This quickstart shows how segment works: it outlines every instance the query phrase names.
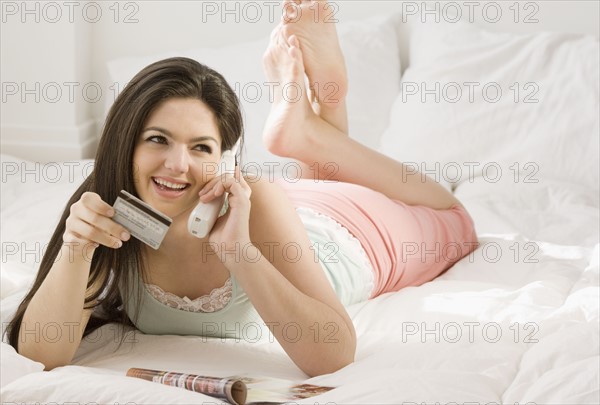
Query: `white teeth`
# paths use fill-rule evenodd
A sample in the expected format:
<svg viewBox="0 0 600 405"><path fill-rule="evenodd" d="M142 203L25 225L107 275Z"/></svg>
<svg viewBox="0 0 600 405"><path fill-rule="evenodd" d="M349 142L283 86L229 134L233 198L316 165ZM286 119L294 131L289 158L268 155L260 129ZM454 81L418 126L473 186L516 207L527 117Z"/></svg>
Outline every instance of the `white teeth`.
<svg viewBox="0 0 600 405"><path fill-rule="evenodd" d="M157 178L153 178L153 179L156 183L160 185L165 186L172 189L178 189L178 190L186 188L188 186L185 184L177 184L166 181L162 179Z"/></svg>

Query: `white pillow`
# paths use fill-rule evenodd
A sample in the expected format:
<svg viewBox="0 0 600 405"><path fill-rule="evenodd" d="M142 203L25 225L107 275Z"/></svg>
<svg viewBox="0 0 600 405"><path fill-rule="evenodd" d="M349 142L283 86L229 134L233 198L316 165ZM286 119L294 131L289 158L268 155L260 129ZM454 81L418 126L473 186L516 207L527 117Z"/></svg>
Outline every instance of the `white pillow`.
<svg viewBox="0 0 600 405"><path fill-rule="evenodd" d="M404 162L414 162L413 168L424 168L448 186L472 181L468 167L473 168L473 173L492 182L507 175L520 182L549 178L575 183L598 190L599 77L599 50L597 37L557 33L540 33L523 35L487 32L471 24L461 22L454 24L417 24L412 31L410 50L410 65L402 78L401 93L395 101L390 125L382 137L381 152ZM434 89L437 84L440 90L431 95L422 90ZM502 96L495 102L497 87L502 89ZM459 97L456 83L463 93ZM485 86L488 92L485 96L482 91ZM474 89L473 99L468 91Z"/></svg>
<svg viewBox="0 0 600 405"><path fill-rule="evenodd" d="M363 21L351 21L340 23L338 27L338 33L346 61L349 78L349 88L347 100L350 132L353 138L375 149L379 143L380 136L388 125L390 108L399 91L400 75L401 70L396 27L399 15L372 17ZM155 61L174 56L188 56L220 72L234 89L241 100L244 114L246 148L243 153L245 162L259 162L261 170L268 170L270 166L261 164L267 162L278 162L281 170L283 163L291 161L273 155L266 151L262 142L262 132L266 118L270 110L269 91L262 67L262 56L269 42L269 37L256 41L217 49L204 48L182 51L175 50L157 55L137 58L124 58L109 62L108 67L111 81L119 83L121 88L142 68Z"/></svg>
<svg viewBox="0 0 600 405"><path fill-rule="evenodd" d="M2 167L0 174L3 180L2 189L0 224L2 223L3 242L2 265L2 281L11 280L7 286L2 285L2 298L12 293L16 287L22 286L27 280L27 276L19 272L29 270L32 275L36 273L49 242L68 200L93 169L94 160L86 159L62 162L51 162L43 163L24 160L7 155L0 155Z"/></svg>
<svg viewBox="0 0 600 405"><path fill-rule="evenodd" d="M13 347L6 343L2 342L0 352L2 361L1 364L0 387L3 387L13 381L23 376L31 373L43 371L44 365L41 363L33 361L17 353Z"/></svg>

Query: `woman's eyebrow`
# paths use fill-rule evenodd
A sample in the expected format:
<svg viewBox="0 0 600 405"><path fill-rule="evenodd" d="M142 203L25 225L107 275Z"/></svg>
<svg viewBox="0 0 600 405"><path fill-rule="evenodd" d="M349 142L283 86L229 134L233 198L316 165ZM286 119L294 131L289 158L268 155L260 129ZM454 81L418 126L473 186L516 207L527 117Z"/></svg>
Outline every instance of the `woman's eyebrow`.
<svg viewBox="0 0 600 405"><path fill-rule="evenodd" d="M204 141L212 141L216 144L218 145L218 141L213 137L209 136L199 136L201 137L196 137L189 140L189 143L192 143ZM171 138L173 138L171 132L163 128L152 126L154 127L149 127L145 129L144 130L143 132L154 130L155 131L160 132L167 136Z"/></svg>

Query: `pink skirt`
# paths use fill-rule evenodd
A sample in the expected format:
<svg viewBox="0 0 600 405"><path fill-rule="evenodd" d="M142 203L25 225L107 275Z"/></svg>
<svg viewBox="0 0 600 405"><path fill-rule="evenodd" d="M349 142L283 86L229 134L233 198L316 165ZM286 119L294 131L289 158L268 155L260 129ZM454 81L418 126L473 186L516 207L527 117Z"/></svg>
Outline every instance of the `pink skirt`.
<svg viewBox="0 0 600 405"><path fill-rule="evenodd" d="M462 206L457 204L446 210L438 210L423 206L411 206L399 201L390 199L384 194L356 184L340 182L316 182L310 179L301 179L295 182L278 179L277 183L285 190L294 207L307 207L328 216L347 228L350 233L359 240L371 262L374 273L375 285L370 299L387 292L397 291L405 286L417 286L432 280L450 268L455 263L477 248L478 242L472 218Z"/></svg>

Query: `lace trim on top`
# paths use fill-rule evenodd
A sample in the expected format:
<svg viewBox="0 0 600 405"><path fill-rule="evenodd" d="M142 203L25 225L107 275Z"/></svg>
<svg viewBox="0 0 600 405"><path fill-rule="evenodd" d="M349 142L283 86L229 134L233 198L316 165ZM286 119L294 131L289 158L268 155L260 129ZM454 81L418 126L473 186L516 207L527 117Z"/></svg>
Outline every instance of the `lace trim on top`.
<svg viewBox="0 0 600 405"><path fill-rule="evenodd" d="M230 277L225 283L224 286L213 289L210 294L204 295L191 301L187 296L181 297L169 292L167 292L158 286L153 284L144 284L153 297L162 303L173 308L193 312L215 312L225 307L231 299L232 295L232 282Z"/></svg>

